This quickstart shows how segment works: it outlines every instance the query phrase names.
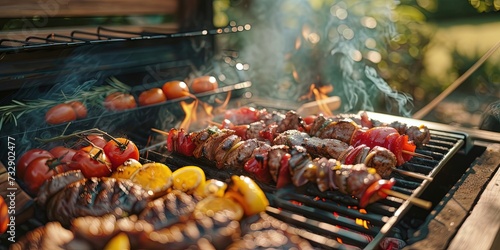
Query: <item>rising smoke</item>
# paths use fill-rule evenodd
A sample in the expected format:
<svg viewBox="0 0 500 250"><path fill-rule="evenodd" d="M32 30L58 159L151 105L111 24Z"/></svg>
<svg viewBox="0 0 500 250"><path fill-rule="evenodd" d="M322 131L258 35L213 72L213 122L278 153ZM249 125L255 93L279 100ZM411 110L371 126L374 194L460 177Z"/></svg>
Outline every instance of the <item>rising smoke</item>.
<svg viewBox="0 0 500 250"><path fill-rule="evenodd" d="M288 0L268 1L256 0L245 6L245 11L237 10L242 6L234 6L231 18L252 24L252 31L244 32L233 42L241 47L241 57L251 65L250 77L254 83L254 94L275 99L298 100L308 92L311 85L319 86L330 86L334 88L328 95L340 96L342 103L341 112L356 112L360 110L366 110L382 112L397 112L403 116L409 116L412 106L412 99L409 95L395 91L379 75L375 69L377 64L387 49L388 41L396 36L392 14L398 2L389 0L368 1L364 0L339 1L315 0Z"/></svg>

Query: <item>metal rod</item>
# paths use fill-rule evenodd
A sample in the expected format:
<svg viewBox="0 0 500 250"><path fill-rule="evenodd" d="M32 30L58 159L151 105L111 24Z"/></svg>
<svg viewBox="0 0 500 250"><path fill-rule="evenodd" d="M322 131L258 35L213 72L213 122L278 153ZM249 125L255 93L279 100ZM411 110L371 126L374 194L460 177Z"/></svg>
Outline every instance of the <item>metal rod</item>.
<svg viewBox="0 0 500 250"><path fill-rule="evenodd" d="M457 79L446 89L444 91L428 104L414 114L411 118L418 119L422 119L426 115L432 110L443 100L458 87L472 74L500 47L500 40L482 56L477 62L462 75Z"/></svg>

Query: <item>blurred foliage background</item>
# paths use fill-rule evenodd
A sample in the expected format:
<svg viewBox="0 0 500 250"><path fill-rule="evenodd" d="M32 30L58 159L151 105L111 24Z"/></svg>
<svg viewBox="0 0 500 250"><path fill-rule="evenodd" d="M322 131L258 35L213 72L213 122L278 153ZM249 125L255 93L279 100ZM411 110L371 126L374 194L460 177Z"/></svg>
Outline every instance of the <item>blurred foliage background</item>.
<svg viewBox="0 0 500 250"><path fill-rule="evenodd" d="M500 40L500 0L403 0L399 1L381 0L279 0L275 1L253 0L214 0L214 25L226 26L231 22L252 24L252 30L221 42L239 49L241 59L251 63L250 76L255 86L254 94L275 99L306 101L312 84L323 94L341 96L343 105L338 112L356 112L362 109L406 116L410 116L428 104L477 61L483 54ZM500 99L500 52L496 52L482 66L444 100L434 107L423 119L469 127L477 127L489 104Z"/></svg>

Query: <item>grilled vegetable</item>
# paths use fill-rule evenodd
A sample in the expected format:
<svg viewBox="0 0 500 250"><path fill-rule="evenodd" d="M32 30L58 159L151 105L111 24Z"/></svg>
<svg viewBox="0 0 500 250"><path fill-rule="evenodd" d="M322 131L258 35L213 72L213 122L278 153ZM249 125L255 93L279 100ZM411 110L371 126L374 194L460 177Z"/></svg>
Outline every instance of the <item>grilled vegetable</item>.
<svg viewBox="0 0 500 250"><path fill-rule="evenodd" d="M253 215L264 211L269 204L269 202L266 197L264 193L260 188L251 178L244 176L232 176L231 179L232 183L229 185L228 189L225 194L225 197L233 199L243 206L243 210L247 216Z"/></svg>
<svg viewBox="0 0 500 250"><path fill-rule="evenodd" d="M139 185L146 190L152 191L155 195L161 194L167 191L172 185L172 172L169 167L164 164L155 162L153 163L147 163L145 164L133 174L130 178L131 181Z"/></svg>

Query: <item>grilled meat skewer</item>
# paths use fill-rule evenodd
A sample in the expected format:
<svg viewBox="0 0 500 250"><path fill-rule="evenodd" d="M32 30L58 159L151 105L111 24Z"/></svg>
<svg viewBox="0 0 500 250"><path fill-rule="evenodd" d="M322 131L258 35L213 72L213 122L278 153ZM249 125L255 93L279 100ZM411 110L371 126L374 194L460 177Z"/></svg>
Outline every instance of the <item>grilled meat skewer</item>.
<svg viewBox="0 0 500 250"><path fill-rule="evenodd" d="M241 169L253 155L262 155L271 150L271 146L266 142L255 139L244 140L240 137L235 135L235 131L228 129L220 129L216 127L209 127L203 130L186 134L184 130L171 129L169 133L167 146L169 151L176 152L189 156L193 155L194 157L199 158L203 157L214 162L218 168L235 169ZM321 139L313 137L309 137L306 133L295 130L288 130L276 136L273 145L302 146L314 157L319 157L334 158L345 164L365 163L368 167L376 168L379 173L384 177L388 177L396 165L396 158L391 152L384 148L378 146L371 148L364 145L353 147L343 142L333 139ZM184 145L182 149L178 151L180 143ZM259 180L266 182L271 181L264 179Z"/></svg>
<svg viewBox="0 0 500 250"><path fill-rule="evenodd" d="M275 145L271 146L256 139L242 140L235 136L231 130L211 127L204 130L185 135L183 130L172 129L169 133L169 151L179 147L174 144L180 143L178 138L182 138L184 143L188 141L193 144L192 149L198 152L208 152L214 155L195 155L195 157L203 157L207 159L214 159L216 154L220 154L222 161L216 162L216 166L220 168L245 170L258 180L269 183L273 179L279 188L291 181L296 186L300 186L310 181L316 183L321 191L336 189L343 193L360 198L364 197L365 190L379 181L383 181L374 168L367 168L364 164L350 165L342 165L338 160L323 158L313 160L305 148L301 146ZM391 180L385 187L395 184ZM210 143L215 141L221 142L215 145ZM223 151L214 151L213 148L221 149ZM211 141L210 137L218 138ZM363 206L367 205L364 198Z"/></svg>
<svg viewBox="0 0 500 250"><path fill-rule="evenodd" d="M398 133L407 135L410 141L419 147L421 147L429 142L430 138L429 130L425 125L417 126L413 126L397 121L391 123L387 123L369 118L364 111L359 118L357 115L338 115L333 117L329 117L321 122L335 122L343 120L350 120L359 126L367 129L375 127L390 127L395 128ZM224 115L226 126L230 123L234 125L250 124L254 122L263 121L266 125L273 124L278 124L286 127L292 120L292 124L296 123L293 116L276 112L269 112L265 109L257 109L249 107L240 107L242 108L227 110ZM311 118L315 123L318 118L324 115L317 116L313 116L303 119L308 121L309 125ZM297 129L297 127L291 127L291 129ZM306 124L304 128L309 129ZM292 111L287 112L287 113L291 112L296 113ZM282 129L281 132L285 130Z"/></svg>
<svg viewBox="0 0 500 250"><path fill-rule="evenodd" d="M360 126L350 119L338 117L334 118L327 118L323 116L318 116L312 120L308 119L308 124L297 114L293 111L289 111L285 114L280 116L276 115L272 117L281 117L281 120L277 119L267 120L262 120L253 122L247 125L233 125L230 120L225 120L221 126L223 128L229 128L236 131L236 134L240 136L244 139L251 138L256 138L260 140L272 142L276 136L289 130L298 130L302 132L307 132L310 136L325 139L334 139L339 140L355 147L363 144L370 148L377 146L381 146L390 150L396 157L398 166L411 159L415 153L416 145L411 141L407 135L401 135L395 128L389 127L373 127L369 129Z"/></svg>

